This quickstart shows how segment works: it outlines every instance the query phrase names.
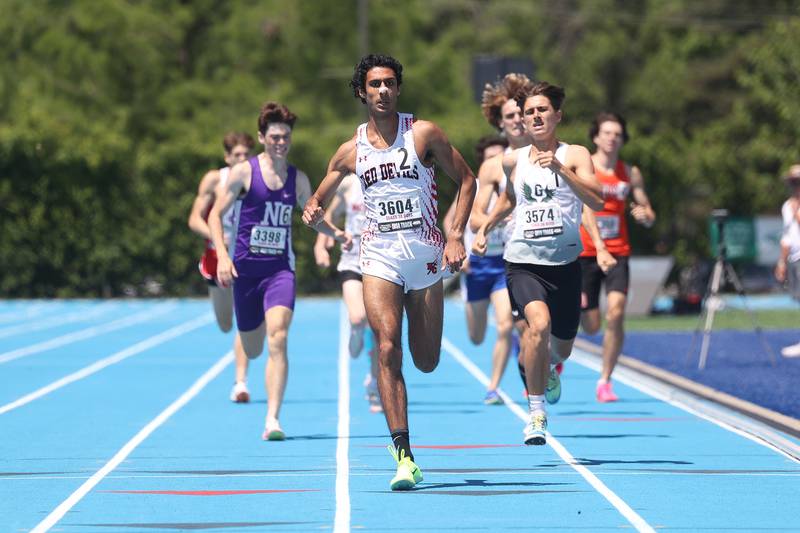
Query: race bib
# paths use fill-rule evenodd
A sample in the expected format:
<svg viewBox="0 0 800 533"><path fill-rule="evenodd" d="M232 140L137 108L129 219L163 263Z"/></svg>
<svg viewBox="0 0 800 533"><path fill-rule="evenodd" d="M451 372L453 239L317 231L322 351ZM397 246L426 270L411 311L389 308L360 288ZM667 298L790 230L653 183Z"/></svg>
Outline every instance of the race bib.
<svg viewBox="0 0 800 533"><path fill-rule="evenodd" d="M493 231L488 234L487 239L487 249L485 255L492 256L500 255L504 252L505 238L505 224L500 224Z"/></svg>
<svg viewBox="0 0 800 533"><path fill-rule="evenodd" d="M379 231L385 233L416 228L422 226L421 204L418 194L407 194L405 195L399 195L390 199L384 199L377 201L376 208L377 218Z"/></svg>
<svg viewBox="0 0 800 533"><path fill-rule="evenodd" d="M559 205L553 202L548 202L524 207L522 219L522 225L523 235L525 239L533 239L542 237L558 235L563 233L562 213Z"/></svg>
<svg viewBox="0 0 800 533"><path fill-rule="evenodd" d="M619 237L620 231L620 224L618 216L601 215L597 215L596 218L600 236L604 240L615 238Z"/></svg>
<svg viewBox="0 0 800 533"><path fill-rule="evenodd" d="M287 234L287 228L258 225L254 225L251 231L249 250L252 254L267 255L283 255L286 246Z"/></svg>

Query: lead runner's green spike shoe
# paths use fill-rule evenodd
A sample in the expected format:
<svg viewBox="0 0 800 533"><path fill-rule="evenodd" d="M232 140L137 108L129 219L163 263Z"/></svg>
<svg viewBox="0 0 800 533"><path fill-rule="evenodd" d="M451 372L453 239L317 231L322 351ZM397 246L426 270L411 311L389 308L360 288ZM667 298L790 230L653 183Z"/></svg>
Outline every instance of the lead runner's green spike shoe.
<svg viewBox="0 0 800 533"><path fill-rule="evenodd" d="M412 488L423 480L422 472L419 468L410 458L405 456L405 451L401 449L399 457L397 450L389 444L388 449L397 463L397 470L396 474L389 484L392 491L403 490L408 490Z"/></svg>

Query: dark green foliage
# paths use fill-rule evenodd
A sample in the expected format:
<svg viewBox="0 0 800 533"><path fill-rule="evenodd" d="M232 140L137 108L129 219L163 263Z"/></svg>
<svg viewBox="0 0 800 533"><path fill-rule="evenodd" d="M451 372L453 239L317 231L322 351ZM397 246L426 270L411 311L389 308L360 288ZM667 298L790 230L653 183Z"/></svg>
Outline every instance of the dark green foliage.
<svg viewBox="0 0 800 533"><path fill-rule="evenodd" d="M190 2L115 0L4 0L0 31L0 221L0 295L8 297L116 295L160 284L168 294L185 295L206 290L194 269L203 244L185 225L198 180L208 169L221 166L221 138L229 130L255 131L258 109L265 100L284 101L298 116L291 160L318 183L335 148L352 135L365 113L347 85L361 52L357 30L359 1L206 0ZM633 135L622 156L641 167L659 219L654 230L632 229L635 251L671 253L680 261L707 253L706 216L712 207L726 206L737 215L776 213L785 191L777 175L800 157L800 6L797 1L561 0L522 2L515 0L369 0L369 50L396 55L406 66L401 109L438 122L474 168L472 143L490 131L471 95L471 58L478 54L529 56L537 66L537 76L567 88L561 134L566 141L587 144L588 121L602 108L624 113ZM295 224L299 287L308 293L334 288L334 269L320 274L310 254L315 232ZM454 183L441 175L441 215L454 195Z"/></svg>

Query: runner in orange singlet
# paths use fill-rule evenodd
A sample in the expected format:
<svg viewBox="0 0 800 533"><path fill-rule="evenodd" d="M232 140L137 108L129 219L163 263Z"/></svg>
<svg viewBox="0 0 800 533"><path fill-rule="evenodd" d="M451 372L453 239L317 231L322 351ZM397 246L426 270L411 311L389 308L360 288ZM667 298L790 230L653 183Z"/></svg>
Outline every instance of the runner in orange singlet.
<svg viewBox="0 0 800 533"><path fill-rule="evenodd" d="M631 196L631 214L636 222L650 228L655 220L655 215L645 191L643 177L638 168L619 160L619 152L628 138L625 120L620 115L612 113L600 113L590 127L589 135L597 150L591 155L596 175L602 185L604 208L596 213L597 224L606 249L616 258L617 264L604 273L596 261L598 251L585 229L581 226L581 237L584 250L580 257L582 268L582 303L581 324L585 333L593 334L600 330L601 323L599 304L600 285L604 283L607 297L606 325L602 348L603 367L596 391L598 402L615 402L618 398L612 389L610 378L621 352L624 336L623 322L629 281L629 265L630 245L625 214L627 198Z"/></svg>

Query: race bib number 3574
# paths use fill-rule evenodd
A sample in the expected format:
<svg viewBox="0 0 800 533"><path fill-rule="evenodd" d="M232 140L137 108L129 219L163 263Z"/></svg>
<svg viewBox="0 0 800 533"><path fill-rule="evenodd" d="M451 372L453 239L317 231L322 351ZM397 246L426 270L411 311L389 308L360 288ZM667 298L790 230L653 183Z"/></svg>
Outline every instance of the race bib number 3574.
<svg viewBox="0 0 800 533"><path fill-rule="evenodd" d="M258 225L254 225L251 232L249 247L251 253L262 255L280 255L284 253L287 238L287 228Z"/></svg>
<svg viewBox="0 0 800 533"><path fill-rule="evenodd" d="M540 237L559 235L563 233L563 228L562 213L560 207L556 204L551 202L549 203L543 203L532 206L526 206L523 212L522 224L524 238L529 239L534 239Z"/></svg>
<svg viewBox="0 0 800 533"><path fill-rule="evenodd" d="M376 208L378 227L381 232L390 232L411 229L422 226L421 206L419 196L415 194L409 195L400 195L390 198L377 201Z"/></svg>

